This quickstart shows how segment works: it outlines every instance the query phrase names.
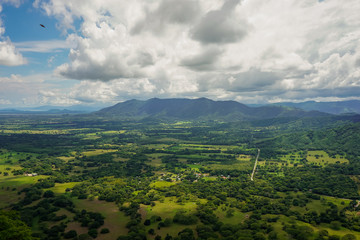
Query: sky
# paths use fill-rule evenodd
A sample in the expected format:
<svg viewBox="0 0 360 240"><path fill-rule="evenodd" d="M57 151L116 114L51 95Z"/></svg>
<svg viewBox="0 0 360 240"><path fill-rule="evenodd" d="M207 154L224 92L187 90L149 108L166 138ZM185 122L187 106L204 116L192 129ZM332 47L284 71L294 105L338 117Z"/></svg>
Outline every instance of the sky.
<svg viewBox="0 0 360 240"><path fill-rule="evenodd" d="M110 0L0 0L0 107L28 107L44 105L66 106L75 105L110 105L130 99L169 98L194 98L205 97L217 100L233 100L245 103L269 103L290 101L297 102L312 100L319 101L340 101L360 98L360 0L266 0Z"/></svg>

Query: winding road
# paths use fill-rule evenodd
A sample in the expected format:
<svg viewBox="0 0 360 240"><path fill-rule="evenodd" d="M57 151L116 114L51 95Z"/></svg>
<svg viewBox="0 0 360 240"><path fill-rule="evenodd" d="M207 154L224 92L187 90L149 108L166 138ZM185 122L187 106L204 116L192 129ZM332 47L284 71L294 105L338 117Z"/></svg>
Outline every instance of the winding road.
<svg viewBox="0 0 360 240"><path fill-rule="evenodd" d="M258 160L260 153L260 149L258 149L258 153L256 158L253 170L251 176L251 181L253 181L253 179L256 169Z"/></svg>

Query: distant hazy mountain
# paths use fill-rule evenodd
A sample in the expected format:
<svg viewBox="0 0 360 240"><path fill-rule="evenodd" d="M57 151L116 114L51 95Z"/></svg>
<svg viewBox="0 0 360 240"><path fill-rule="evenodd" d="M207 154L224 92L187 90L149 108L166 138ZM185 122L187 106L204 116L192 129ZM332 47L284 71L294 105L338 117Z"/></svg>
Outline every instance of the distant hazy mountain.
<svg viewBox="0 0 360 240"><path fill-rule="evenodd" d="M277 103L276 105L281 106L285 106L299 108L308 111L317 111L335 114L355 113L360 114L360 101L358 100L350 100L352 101L330 102L320 102L310 101L298 103L285 102L281 103Z"/></svg>
<svg viewBox="0 0 360 240"><path fill-rule="evenodd" d="M17 110L28 111L40 111L59 110L67 110L79 112L91 112L99 110L103 108L105 106L93 106L81 105L63 106L58 106L44 105L46 106L42 106L30 108L20 108Z"/></svg>
<svg viewBox="0 0 360 240"><path fill-rule="evenodd" d="M103 107L95 106L78 105L68 106L56 106L47 105L43 106L36 107L16 108L10 108L0 109L0 114L29 114L33 115L50 114L75 114L88 113L96 111L102 108Z"/></svg>
<svg viewBox="0 0 360 240"><path fill-rule="evenodd" d="M310 117L329 116L329 114L313 111L308 112L304 110L280 106L249 107L238 102L232 101L214 101L206 98L192 99L162 99L154 98L146 101L134 100L129 100L101 110L94 113L95 115L102 116L124 118L145 118L149 117L156 118L187 120L221 120L234 121L242 119L265 119L283 117Z"/></svg>
<svg viewBox="0 0 360 240"><path fill-rule="evenodd" d="M52 114L50 115L57 114L78 114L83 113L85 112L79 111L75 111L64 109L52 109L44 111L42 110L26 110L8 109L0 109L0 116L1 114L6 115L43 115Z"/></svg>

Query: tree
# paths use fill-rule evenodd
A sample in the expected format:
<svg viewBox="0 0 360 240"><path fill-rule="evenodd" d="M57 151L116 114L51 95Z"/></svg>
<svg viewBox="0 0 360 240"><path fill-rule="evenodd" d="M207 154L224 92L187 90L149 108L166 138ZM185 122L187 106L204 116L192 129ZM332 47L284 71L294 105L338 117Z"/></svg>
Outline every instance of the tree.
<svg viewBox="0 0 360 240"><path fill-rule="evenodd" d="M191 214L185 214L184 212L180 211L176 213L173 219L173 222L186 225L191 225L196 223L197 221L197 217Z"/></svg>
<svg viewBox="0 0 360 240"><path fill-rule="evenodd" d="M266 240L266 238L263 233L260 232L256 232L258 233L255 233L254 238L254 240Z"/></svg>
<svg viewBox="0 0 360 240"><path fill-rule="evenodd" d="M194 234L192 229L188 228L185 228L185 229L178 233L179 239L182 240L195 240Z"/></svg>
<svg viewBox="0 0 360 240"><path fill-rule="evenodd" d="M74 230L70 230L70 231L64 234L64 238L67 239L73 238L77 236L77 232Z"/></svg>
<svg viewBox="0 0 360 240"><path fill-rule="evenodd" d="M31 230L25 223L20 220L20 217L18 213L14 211L10 211L6 212L4 211L0 211L0 239L6 239L27 240L31 240L36 239L31 236Z"/></svg>
<svg viewBox="0 0 360 240"><path fill-rule="evenodd" d="M92 238L96 238L98 234L97 229L91 229L88 231L88 236L89 234Z"/></svg>
<svg viewBox="0 0 360 240"><path fill-rule="evenodd" d="M43 197L46 198L51 198L55 196L54 192L50 190L48 190L44 192Z"/></svg>
<svg viewBox="0 0 360 240"><path fill-rule="evenodd" d="M330 227L334 230L340 230L341 226L341 223L338 221L333 221L330 223Z"/></svg>
<svg viewBox="0 0 360 240"><path fill-rule="evenodd" d="M344 235L341 239L342 240L356 240L356 236L355 236L352 234L348 234Z"/></svg>
<svg viewBox="0 0 360 240"><path fill-rule="evenodd" d="M102 228L104 229L101 229L100 233L103 234L109 233L111 231L107 228Z"/></svg>
<svg viewBox="0 0 360 240"><path fill-rule="evenodd" d="M271 240L277 240L278 239L277 234L277 232L273 231L271 231L268 235L268 239Z"/></svg>

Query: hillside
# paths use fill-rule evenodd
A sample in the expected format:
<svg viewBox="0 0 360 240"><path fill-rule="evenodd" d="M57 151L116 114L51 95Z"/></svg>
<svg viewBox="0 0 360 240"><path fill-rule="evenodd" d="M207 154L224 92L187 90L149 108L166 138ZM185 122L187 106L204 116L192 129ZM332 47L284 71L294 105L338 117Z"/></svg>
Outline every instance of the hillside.
<svg viewBox="0 0 360 240"><path fill-rule="evenodd" d="M298 118L307 117L318 117L329 116L329 114L323 113L316 111L306 111L298 109L280 106L272 106L250 107L235 101L214 101L206 98L192 99L162 99L154 98L146 101L134 100L129 100L101 110L94 113L96 115L100 116L124 118L145 118L149 117L156 118L174 119L181 120L220 120L231 121L242 120L265 119L285 117L294 117Z"/></svg>

